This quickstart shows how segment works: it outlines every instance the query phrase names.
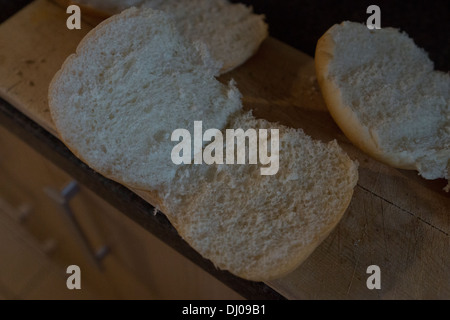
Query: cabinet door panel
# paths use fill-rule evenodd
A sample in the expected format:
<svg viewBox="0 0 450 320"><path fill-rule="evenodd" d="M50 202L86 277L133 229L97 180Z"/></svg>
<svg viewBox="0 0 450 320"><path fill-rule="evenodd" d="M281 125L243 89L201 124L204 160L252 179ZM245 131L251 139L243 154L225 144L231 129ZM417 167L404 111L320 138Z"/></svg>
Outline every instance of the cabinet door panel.
<svg viewBox="0 0 450 320"><path fill-rule="evenodd" d="M74 179L0 126L0 196L7 198L14 206L23 203L32 203L33 211L25 223L27 230L41 242L49 238L56 239L57 245L52 255L53 260L63 266L77 263L83 271L83 277L102 298L185 299L241 299L242 297L169 247L140 226L80 184L80 191L70 200L69 204L82 230L92 247L97 249L106 244L110 247L110 254L105 257L101 270L94 265L77 237L76 231L60 206L45 193L45 187L60 190Z"/></svg>

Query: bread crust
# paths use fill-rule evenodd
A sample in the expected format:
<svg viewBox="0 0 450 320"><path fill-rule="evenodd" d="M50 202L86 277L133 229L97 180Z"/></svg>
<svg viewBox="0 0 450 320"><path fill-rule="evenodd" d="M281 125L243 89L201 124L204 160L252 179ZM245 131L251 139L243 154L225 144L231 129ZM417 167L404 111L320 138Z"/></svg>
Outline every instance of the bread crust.
<svg viewBox="0 0 450 320"><path fill-rule="evenodd" d="M375 159L381 162L400 169L417 170L416 160L412 157L410 153L404 152L400 153L383 150L379 143L377 134L362 124L357 115L352 111L351 107L347 105L343 102L341 90L329 75L329 69L334 57L335 45L332 35L334 28L338 28L340 25L333 25L318 41L315 53L315 64L316 74L320 88L328 109L332 117L348 139L357 147Z"/></svg>
<svg viewBox="0 0 450 320"><path fill-rule="evenodd" d="M290 260L288 264L282 268L271 270L267 273L263 275L257 274L244 274L238 275L244 278L255 281L268 281L277 279L285 276L297 269L315 250L330 234L336 227L346 212L350 204L353 194L353 189L347 194L347 202L343 204L341 208L339 208L338 213L334 216L334 220L328 224L327 228L323 229L322 232L315 235L315 239L309 243L309 244L298 251L298 255Z"/></svg>
<svg viewBox="0 0 450 320"><path fill-rule="evenodd" d="M269 281L281 278L289 274L298 268L315 250L330 234L336 227L347 211L353 196L353 188L347 195L347 201L343 203L341 208L337 209L338 213L334 216L334 220L327 225L321 232L316 234L314 240L309 243L300 250L297 250L297 255L291 257L287 263L282 266L283 267L267 270L255 270L251 273L243 272L229 268L226 269L241 278L253 281ZM169 221L179 233L182 238L187 242L196 250L202 254L195 245L195 241L189 237L186 237L183 232L183 226L178 222L177 217L164 206L164 200L159 197L157 193L153 193L154 200L162 211L166 214Z"/></svg>

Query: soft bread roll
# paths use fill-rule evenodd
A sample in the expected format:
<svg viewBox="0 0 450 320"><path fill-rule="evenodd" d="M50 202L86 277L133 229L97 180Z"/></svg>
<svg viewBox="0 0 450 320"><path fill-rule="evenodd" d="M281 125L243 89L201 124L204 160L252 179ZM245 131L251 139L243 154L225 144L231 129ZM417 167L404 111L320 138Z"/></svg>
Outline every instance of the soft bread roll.
<svg viewBox="0 0 450 320"><path fill-rule="evenodd" d="M411 38L395 29L387 28L372 31L362 24L350 22L344 22L332 27L319 39L316 50L315 61L318 81L330 113L347 137L358 147L376 159L394 167L405 169L416 169L425 179L450 178L450 77L448 73L433 70L433 65L425 51L417 47Z"/></svg>
<svg viewBox="0 0 450 320"><path fill-rule="evenodd" d="M97 9L97 15L103 17L119 13L125 9L134 6L142 8L150 8L163 11L172 16L178 29L182 35L192 42L199 41L205 43L214 59L222 64L221 73L227 72L242 64L256 52L263 41L268 35L268 27L264 20L264 16L254 14L251 8L241 4L233 4L225 0L115 0L111 1L89 0L71 0L72 3L78 3L90 13Z"/></svg>
<svg viewBox="0 0 450 320"><path fill-rule="evenodd" d="M320 243L338 223L349 204L357 178L357 166L335 142L325 143L313 140L301 131L256 119L242 111L239 91L231 84L226 86L219 83L214 77L217 66L203 47L199 49L182 39L165 14L148 9L131 8L105 21L87 35L77 48L77 53L69 57L52 81L49 91L50 110L61 139L80 158L100 173L123 184L149 191L154 205L164 212L183 238L218 267L250 280L267 280L280 277L297 267ZM260 165L239 164L208 165L204 164L174 165L171 160L171 150L178 142L171 141L171 132L177 128L192 130L195 120L203 121L204 130L211 128L222 130L226 128L275 128L280 130L280 150L279 171L274 175L261 176Z"/></svg>
<svg viewBox="0 0 450 320"><path fill-rule="evenodd" d="M217 64L209 57L205 48L198 48L186 42L178 33L165 14L148 9L131 8L122 14L110 18L91 31L80 43L75 54L70 56L51 82L49 90L49 103L52 117L62 139L76 155L85 160L92 168L117 181L139 189L158 190L174 177L176 168L170 158L172 146L170 140L172 132L179 128L190 128L195 120L202 119L205 126L212 128L223 128L227 122L229 114L241 109L240 93L231 82L227 87L213 78L218 70Z"/></svg>
<svg viewBox="0 0 450 320"><path fill-rule="evenodd" d="M170 212L169 219L186 241L205 257L211 260L218 268L228 270L243 278L258 281L264 281L280 277L292 271L300 265L327 236L340 220L348 207L358 178L357 166L338 145L335 141L325 143L313 140L299 129L293 129L261 119L255 119L249 114L242 114L235 117L227 127L232 128L254 129L267 128L279 129L280 157L280 167L276 175L260 175L261 164L231 165L224 164L218 165L185 166L180 168L163 201L165 208Z"/></svg>

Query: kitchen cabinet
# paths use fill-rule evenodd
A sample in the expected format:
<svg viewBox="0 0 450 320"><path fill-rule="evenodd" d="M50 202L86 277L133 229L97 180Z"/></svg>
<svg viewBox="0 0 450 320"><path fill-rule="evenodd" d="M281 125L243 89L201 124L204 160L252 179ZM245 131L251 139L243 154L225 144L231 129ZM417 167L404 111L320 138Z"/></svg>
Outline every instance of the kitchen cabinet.
<svg viewBox="0 0 450 320"><path fill-rule="evenodd" d="M63 270L70 265L78 265L82 272L82 283L86 285L94 298L105 299L241 299L242 297L183 257L79 183L78 190L68 203L80 227L80 231L75 227L62 206L49 195L49 190L61 190L75 179L57 167L4 128L0 126L0 198L4 206L8 206L9 216L39 244L42 251L46 251L49 258ZM105 246L110 249L100 262L93 258L80 236L79 231L83 233L87 241L95 251Z"/></svg>

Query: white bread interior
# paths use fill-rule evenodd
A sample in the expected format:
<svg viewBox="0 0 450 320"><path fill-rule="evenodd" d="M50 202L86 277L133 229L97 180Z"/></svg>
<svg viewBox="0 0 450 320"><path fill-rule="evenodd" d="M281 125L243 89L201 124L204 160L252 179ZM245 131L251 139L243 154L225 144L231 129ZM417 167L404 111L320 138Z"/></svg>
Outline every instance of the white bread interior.
<svg viewBox="0 0 450 320"><path fill-rule="evenodd" d="M434 70L432 62L423 49L417 47L411 38L405 33L393 28L383 28L379 30L370 30L363 24L351 22L344 22L330 28L319 40L316 47L315 62L318 81L329 111L346 136L358 147L376 159L391 166L404 169L416 169L425 179L450 178L450 74Z"/></svg>
<svg viewBox="0 0 450 320"><path fill-rule="evenodd" d="M315 141L298 129L289 128L254 117L242 111L241 96L233 84L222 85L214 77L219 67L204 48L184 40L166 14L148 9L131 8L105 21L88 34L54 77L49 89L49 103L52 117L62 140L77 156L98 172L127 186L149 191L154 199L154 203L169 219L184 239L206 258L211 260L218 268L227 270L245 279L263 281L280 277L296 268L321 242L338 223L349 205L358 177L357 166L335 142L326 143ZM197 119L203 121L203 127L221 129L274 128L280 130L280 168L275 175L262 176L259 164L189 165L174 165L171 160L171 150L176 143L171 141L170 133L177 128L189 129Z"/></svg>
<svg viewBox="0 0 450 320"><path fill-rule="evenodd" d="M223 128L228 120L228 116L241 108L240 93L231 82L227 87L214 78L219 66L209 56L205 48L188 44L177 32L167 15L150 9L131 8L122 14L113 16L91 31L80 43L75 54L70 56L52 80L49 90L49 103L52 117L63 140L75 154L89 163L91 167L109 177L135 188L149 190L158 190L175 176L176 167L170 159L172 146L169 142L173 131L179 128L190 128L195 120L202 119L206 128ZM154 169L149 171L149 164Z"/></svg>
<svg viewBox="0 0 450 320"><path fill-rule="evenodd" d="M237 114L226 127L249 129L274 128L279 130L280 152L280 167L276 175L260 175L261 164L231 165L224 164L218 165L185 166L180 168L163 201L165 207L170 213L168 217L179 232L197 251L210 260L219 268L228 270L241 277L257 281L264 281L280 277L292 271L304 261L338 223L349 205L358 177L357 166L339 146L335 141L327 143L313 140L299 129L293 129L261 119L256 119L250 114Z"/></svg>
<svg viewBox="0 0 450 320"><path fill-rule="evenodd" d="M78 3L90 13L97 11L98 17L103 17L113 15L133 6L141 8L150 8L163 11L172 17L180 33L191 42L199 41L206 45L214 59L222 64L220 73L225 73L239 66L255 54L263 41L268 35L268 28L263 15L254 14L252 8L241 4L234 4L224 0L114 0L110 1L94 0L72 0L71 3Z"/></svg>

